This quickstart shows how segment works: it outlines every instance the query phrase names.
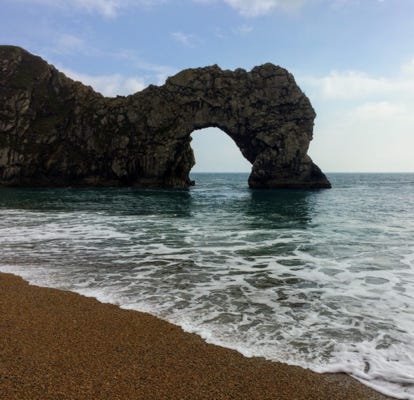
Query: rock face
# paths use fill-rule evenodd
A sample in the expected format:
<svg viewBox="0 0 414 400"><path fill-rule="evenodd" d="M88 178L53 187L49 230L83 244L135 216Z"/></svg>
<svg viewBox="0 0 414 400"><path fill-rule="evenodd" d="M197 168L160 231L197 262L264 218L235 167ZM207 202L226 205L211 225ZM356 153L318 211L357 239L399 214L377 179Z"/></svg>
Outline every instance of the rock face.
<svg viewBox="0 0 414 400"><path fill-rule="evenodd" d="M78 185L126 185L183 187L191 185L189 173L195 162L190 144L193 130L209 127L218 127L232 138L245 158L253 164L248 186L255 188L293 187L298 188L325 188L331 186L325 176L306 154L312 135L315 113L309 101L296 84L292 75L282 68L267 63L248 72L241 69L225 71L216 66L185 70L168 79L162 87L150 86L142 91L127 97L106 98L80 83L71 80L40 58L14 46L0 46L0 185L33 185L55 186Z"/></svg>

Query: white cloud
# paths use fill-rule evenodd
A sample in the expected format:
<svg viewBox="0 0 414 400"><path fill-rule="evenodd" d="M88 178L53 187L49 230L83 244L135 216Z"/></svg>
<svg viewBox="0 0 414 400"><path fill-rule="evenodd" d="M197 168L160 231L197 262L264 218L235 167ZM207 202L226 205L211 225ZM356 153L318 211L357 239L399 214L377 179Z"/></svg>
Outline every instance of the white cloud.
<svg viewBox="0 0 414 400"><path fill-rule="evenodd" d="M323 77L305 77L303 80L308 87L314 92L326 99L334 99L353 100L382 97L384 98L406 96L414 100L414 60L400 68L401 72L398 76L392 77L379 77L371 76L362 72L354 71L341 71L343 72L334 71Z"/></svg>
<svg viewBox="0 0 414 400"><path fill-rule="evenodd" d="M265 14L276 9L294 9L299 7L304 4L305 0L222 0L231 7L236 10L241 14L248 17L254 17Z"/></svg>
<svg viewBox="0 0 414 400"><path fill-rule="evenodd" d="M147 80L158 85L162 85L168 77L173 75L178 72L176 69L169 66L150 63L142 60L136 53L134 50L122 49L118 51L109 55L109 56L129 61L129 63L133 64L138 70L143 72L145 76L145 80Z"/></svg>
<svg viewBox="0 0 414 400"><path fill-rule="evenodd" d="M192 0L195 2L205 4L221 2L226 4L241 14L246 17L256 17L268 14L276 10L292 11L300 8L308 3L325 3L329 6L334 7L358 6L366 0ZM373 0L378 3L382 3L386 0Z"/></svg>
<svg viewBox="0 0 414 400"><path fill-rule="evenodd" d="M360 6L361 4L366 2L368 0L330 0L332 6L335 7L339 7L356 6ZM379 3L383 3L386 1L384 0L372 0L374 2Z"/></svg>
<svg viewBox="0 0 414 400"><path fill-rule="evenodd" d="M387 81L381 78L373 78L361 72L355 71L346 71L342 72L334 71L326 76L317 78L313 77L305 78L306 83L315 89L319 94L325 98L336 99L353 99L363 97L382 92L387 89L389 85Z"/></svg>
<svg viewBox="0 0 414 400"><path fill-rule="evenodd" d="M164 2L164 0L13 0L15 1L28 4L32 4L57 7L58 8L72 10L78 10L92 13L97 13L105 17L110 17L108 18L116 17L120 11L133 7L142 6L150 6Z"/></svg>
<svg viewBox="0 0 414 400"><path fill-rule="evenodd" d="M360 71L336 71L322 77L297 77L300 84L309 96L317 112L314 140L310 148L310 153L317 164L327 171L388 171L392 172L407 171L414 172L414 160L412 154L414 143L414 59L401 67L399 73L391 77L369 75Z"/></svg>
<svg viewBox="0 0 414 400"><path fill-rule="evenodd" d="M56 42L53 48L55 53L64 54L71 54L76 52L80 52L85 50L85 45L84 40L74 35L68 34L63 34L57 37Z"/></svg>
<svg viewBox="0 0 414 400"><path fill-rule="evenodd" d="M369 122L375 120L387 120L391 118L395 119L396 118L403 117L407 112L407 106L404 104L399 104L391 103L387 101L380 101L378 102L370 102L364 103L354 108L350 113L348 117L350 119L356 119Z"/></svg>
<svg viewBox="0 0 414 400"><path fill-rule="evenodd" d="M195 45L196 38L194 35L190 34L186 34L182 32L173 32L172 34L171 32L171 37L176 41L188 47L194 47Z"/></svg>
<svg viewBox="0 0 414 400"><path fill-rule="evenodd" d="M92 86L97 91L106 96L113 97L117 95L127 95L132 94L145 88L146 85L143 79L138 77L126 77L119 74L105 75L91 75L80 73L61 67L59 70L69 77L86 85Z"/></svg>
<svg viewBox="0 0 414 400"><path fill-rule="evenodd" d="M219 27L215 27L214 30L214 36L215 36L220 39L224 39L228 37L226 31Z"/></svg>
<svg viewBox="0 0 414 400"><path fill-rule="evenodd" d="M413 57L410 61L404 64L403 65L401 69L403 74L406 76L412 76L414 80L414 59Z"/></svg>
<svg viewBox="0 0 414 400"><path fill-rule="evenodd" d="M96 12L106 17L114 17L122 6L122 1L116 0L17 0L18 2L32 4L47 6L64 9L73 10L77 10L86 11L92 13Z"/></svg>
<svg viewBox="0 0 414 400"><path fill-rule="evenodd" d="M108 96L131 94L137 91L141 90L149 84L163 85L169 76L176 74L178 70L172 67L165 65L154 64L143 60L135 50L127 49L122 49L112 52L100 51L100 50L89 46L82 40L75 37L71 38L71 35L61 35L53 47L45 49L43 57L48 60L63 72L74 79L81 81L90 85L95 89ZM54 54L70 54L79 52L83 55L92 55L100 59L110 59L125 63L133 70L132 74L137 73L138 77L126 77L120 74L98 75L91 75L78 72L62 67L59 61L53 61ZM61 42L67 46L58 47ZM79 47L74 45L79 43Z"/></svg>
<svg viewBox="0 0 414 400"><path fill-rule="evenodd" d="M112 17L116 15L119 10L122 6L122 2L118 0L72 0L74 6L85 10L92 13L96 11L101 14L107 17Z"/></svg>
<svg viewBox="0 0 414 400"><path fill-rule="evenodd" d="M233 31L234 33L238 35L243 36L247 35L253 31L253 27L251 25L243 24L243 25L236 27Z"/></svg>
<svg viewBox="0 0 414 400"><path fill-rule="evenodd" d="M168 66L153 64L141 61L137 61L135 64L137 68L141 70L150 72L151 76L155 78L155 84L160 85L164 84L167 78L177 73L178 70Z"/></svg>
<svg viewBox="0 0 414 400"><path fill-rule="evenodd" d="M289 10L293 10L299 8L304 4L311 0L193 0L194 2L203 4L207 4L221 2L226 4L238 12L242 15L246 17L255 17L259 16L264 15L277 9Z"/></svg>

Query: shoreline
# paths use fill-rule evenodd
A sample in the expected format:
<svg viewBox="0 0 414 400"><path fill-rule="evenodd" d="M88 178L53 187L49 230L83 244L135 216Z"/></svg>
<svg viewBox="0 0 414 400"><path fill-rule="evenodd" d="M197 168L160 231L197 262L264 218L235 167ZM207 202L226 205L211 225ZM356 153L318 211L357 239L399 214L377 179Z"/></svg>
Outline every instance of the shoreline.
<svg viewBox="0 0 414 400"><path fill-rule="evenodd" d="M371 389L345 374L319 374L303 368L257 358L247 358L235 351L207 343L198 335L185 332L179 327L148 314L136 311L128 310L71 292L31 285L18 276L0 272L0 398L9 399L140 399L208 399L348 400L381 400L392 399Z"/></svg>

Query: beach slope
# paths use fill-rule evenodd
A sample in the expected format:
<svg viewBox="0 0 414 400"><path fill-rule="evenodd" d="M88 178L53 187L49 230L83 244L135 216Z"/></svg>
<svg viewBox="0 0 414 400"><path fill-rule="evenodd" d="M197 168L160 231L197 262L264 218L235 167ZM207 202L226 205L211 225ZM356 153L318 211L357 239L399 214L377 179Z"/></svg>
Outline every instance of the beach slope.
<svg viewBox="0 0 414 400"><path fill-rule="evenodd" d="M21 278L8 274L0 274L0 399L38 400L55 399L146 399L228 399L329 400L344 399L361 400L368 399L383 400L388 399L343 374L320 375L304 369L267 361L257 358L247 358L234 351L208 344L196 335L184 332L178 327L144 313L123 310L114 305L100 303L96 300L68 292L29 285Z"/></svg>

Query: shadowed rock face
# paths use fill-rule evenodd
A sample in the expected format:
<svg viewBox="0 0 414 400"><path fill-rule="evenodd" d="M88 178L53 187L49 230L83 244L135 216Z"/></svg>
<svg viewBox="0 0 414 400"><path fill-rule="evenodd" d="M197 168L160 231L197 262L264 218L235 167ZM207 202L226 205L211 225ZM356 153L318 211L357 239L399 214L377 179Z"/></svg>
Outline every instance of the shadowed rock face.
<svg viewBox="0 0 414 400"><path fill-rule="evenodd" d="M293 187L298 188L325 188L331 186L325 176L306 154L312 135L315 113L308 99L297 86L292 75L282 68L267 63L248 72L243 70L223 71L217 66L185 70L170 78L163 86L157 87L152 85L142 91L127 97L106 98L80 83L71 80L40 58L14 46L0 46L0 185L37 185L54 186L77 185L122 185L183 187L191 185L189 173L195 162L190 144L193 130L209 127L218 127L232 138L245 158L253 164L248 186L255 188Z"/></svg>

